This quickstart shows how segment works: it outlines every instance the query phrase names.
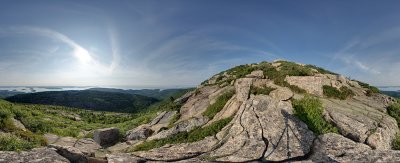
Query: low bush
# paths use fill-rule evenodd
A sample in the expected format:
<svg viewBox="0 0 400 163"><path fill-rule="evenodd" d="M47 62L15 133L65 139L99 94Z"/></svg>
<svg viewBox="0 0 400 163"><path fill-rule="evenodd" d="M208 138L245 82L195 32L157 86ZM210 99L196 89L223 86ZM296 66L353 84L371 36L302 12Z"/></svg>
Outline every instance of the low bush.
<svg viewBox="0 0 400 163"><path fill-rule="evenodd" d="M229 75L233 75L237 78L235 79L245 77L246 75L251 73L253 71L257 69L251 65L239 65L241 66L237 66L226 71Z"/></svg>
<svg viewBox="0 0 400 163"><path fill-rule="evenodd" d="M257 95L260 94L269 95L271 91L275 90L275 88L267 87L261 87L261 88L259 87L251 86L250 90L251 94Z"/></svg>
<svg viewBox="0 0 400 163"><path fill-rule="evenodd" d="M399 103L395 103L390 105L387 107L387 113L397 121L398 126L400 126L400 105Z"/></svg>
<svg viewBox="0 0 400 163"><path fill-rule="evenodd" d="M318 98L307 95L302 99L300 100L294 100L293 103L294 111L294 115L304 122L305 123L306 123L310 130L319 135L319 134L332 133L338 133L338 129L323 118L323 110L321 101Z"/></svg>
<svg viewBox="0 0 400 163"><path fill-rule="evenodd" d="M323 93L326 97L330 98L334 98L344 100L354 95L354 92L350 89L348 87L342 86L339 91L337 88L331 86L325 85L323 87Z"/></svg>
<svg viewBox="0 0 400 163"><path fill-rule="evenodd" d="M323 74L327 74L338 75L336 73L326 70L320 67L318 67L314 65L306 65L305 67L314 69L318 71L319 73Z"/></svg>
<svg viewBox="0 0 400 163"><path fill-rule="evenodd" d="M396 150L400 150L400 134L397 134L395 138L393 139L392 144L392 149Z"/></svg>
<svg viewBox="0 0 400 163"><path fill-rule="evenodd" d="M375 93L380 93L380 91L377 87L371 86L369 84L358 81L357 81L360 86L367 89L366 95L369 96L371 96Z"/></svg>
<svg viewBox="0 0 400 163"><path fill-rule="evenodd" d="M233 96L235 92L232 90L227 92L226 92L218 97L215 102L215 103L207 107L207 109L203 112L203 116L205 116L209 118L211 120L217 113L221 111L229 99Z"/></svg>
<svg viewBox="0 0 400 163"><path fill-rule="evenodd" d="M22 139L16 136L9 134L3 134L5 135L0 135L0 151L19 151L28 150L33 148L36 147L35 143L31 142L27 140Z"/></svg>
<svg viewBox="0 0 400 163"><path fill-rule="evenodd" d="M398 126L400 126L400 103L396 103L389 105L387 108L387 113L397 121ZM396 150L400 150L400 134L397 134L395 138L392 143L392 149Z"/></svg>
<svg viewBox="0 0 400 163"><path fill-rule="evenodd" d="M277 61L282 64L280 66L280 71L279 71L282 75L283 76L288 76L286 75L293 76L313 76L314 74L310 68L302 65L297 64L297 63L285 61Z"/></svg>
<svg viewBox="0 0 400 163"><path fill-rule="evenodd" d="M134 147L135 148L128 150L131 151L143 151L164 146L164 145L169 144L186 143L199 141L203 139L208 136L211 136L216 134L232 120L232 117L228 117L230 118L223 119L215 122L208 126L201 128L199 127L192 130L188 132L181 132L175 135L166 138L155 140L147 141Z"/></svg>

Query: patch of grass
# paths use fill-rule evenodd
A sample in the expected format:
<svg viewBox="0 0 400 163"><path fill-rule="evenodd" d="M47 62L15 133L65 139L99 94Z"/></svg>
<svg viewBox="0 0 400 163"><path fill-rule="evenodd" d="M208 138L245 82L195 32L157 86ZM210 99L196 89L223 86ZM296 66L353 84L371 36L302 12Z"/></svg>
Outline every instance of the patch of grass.
<svg viewBox="0 0 400 163"><path fill-rule="evenodd" d="M360 86L367 89L366 94L367 96L371 96L375 93L380 93L380 90L376 87L369 85L369 84L358 81L357 81Z"/></svg>
<svg viewBox="0 0 400 163"><path fill-rule="evenodd" d="M319 73L324 74L329 74L336 75L338 74L327 70L320 67L318 67L314 65L306 65L305 67L311 68L317 70Z"/></svg>
<svg viewBox="0 0 400 163"><path fill-rule="evenodd" d="M215 103L207 107L207 109L203 112L203 116L205 116L209 118L211 120L217 113L221 111L229 99L233 96L235 92L233 90L229 90L231 91L226 92L218 97L215 102Z"/></svg>
<svg viewBox="0 0 400 163"><path fill-rule="evenodd" d="M236 77L236 79L238 78L242 78L249 74L253 71L256 70L256 67L254 67L251 65L239 65L241 66L237 66L226 71L229 75L232 75Z"/></svg>
<svg viewBox="0 0 400 163"><path fill-rule="evenodd" d="M150 122L156 115L160 111L165 111L180 110L181 105L175 103L171 100L179 96L177 95L173 95L174 98L166 99L157 103L146 109L136 113L124 113L102 112L85 110L73 108L58 106L27 104L14 104L0 99L0 129L10 133L14 138L4 138L2 142L9 142L10 146L5 147L3 144L4 149L17 150L24 150L35 147L46 145L46 141L41 135L46 133L50 133L62 136L67 136L78 137L80 132L84 130L87 131L93 130L101 128L116 127L123 133L142 124ZM22 122L28 130L24 131L15 127L11 118L14 118ZM81 118L81 120L77 120L70 116L76 116ZM27 145L22 143L27 142L31 143L29 147ZM92 137L92 133L85 136L88 137ZM18 147L17 143L21 143L21 147Z"/></svg>
<svg viewBox="0 0 400 163"><path fill-rule="evenodd" d="M0 151L20 151L32 149L33 148L38 146L33 142L31 142L27 140L22 139L16 136L9 134L3 134L5 135L0 135Z"/></svg>
<svg viewBox="0 0 400 163"><path fill-rule="evenodd" d="M330 133L338 133L338 129L323 118L323 110L321 101L318 98L307 95L302 99L300 100L294 100L293 103L294 111L294 115L304 122L305 123L306 123L310 130L319 135L321 134Z"/></svg>
<svg viewBox="0 0 400 163"><path fill-rule="evenodd" d="M302 94L306 93L306 91L294 85L291 85L285 81L286 76L310 76L314 75L311 69L307 67L297 64L293 62L283 61L278 61L278 63L282 63L281 64L279 68L279 71L273 66L269 63L268 62L264 62L260 63L258 67L262 70L265 76L274 81L275 84L281 86L290 88L292 91L297 93Z"/></svg>
<svg viewBox="0 0 400 163"><path fill-rule="evenodd" d="M392 144L392 149L396 150L400 150L400 134L397 134L395 138L393 139Z"/></svg>
<svg viewBox="0 0 400 163"><path fill-rule="evenodd" d="M215 135L233 119L234 118L231 117L217 121L206 127L202 128L199 127L188 132L181 132L175 135L166 138L155 140L147 141L143 143L136 146L132 149L129 151L144 151L152 149L161 147L167 144L187 143L191 142L195 142L204 139L205 137Z"/></svg>
<svg viewBox="0 0 400 163"><path fill-rule="evenodd" d="M284 74L285 77L287 75L292 76L313 76L314 74L310 68L305 66L303 66L293 62L283 61L279 61L277 62L281 63L280 70L279 72Z"/></svg>
<svg viewBox="0 0 400 163"><path fill-rule="evenodd" d="M267 87L261 87L261 88L259 87L251 86L250 90L251 94L257 95L260 94L269 95L271 91L275 90L275 88Z"/></svg>
<svg viewBox="0 0 400 163"><path fill-rule="evenodd" d="M348 87L342 86L339 91L337 88L331 86L325 85L323 87L323 93L326 97L330 98L334 98L344 100L348 98L349 97L354 96L354 92L350 89Z"/></svg>
<svg viewBox="0 0 400 163"><path fill-rule="evenodd" d="M395 103L390 105L387 107L387 113L397 121L398 126L400 126L400 105L399 103Z"/></svg>
<svg viewBox="0 0 400 163"><path fill-rule="evenodd" d="M400 126L400 103L396 103L389 105L387 108L387 113L396 120L398 126ZM400 150L400 134L397 134L392 143L392 149L396 150Z"/></svg>

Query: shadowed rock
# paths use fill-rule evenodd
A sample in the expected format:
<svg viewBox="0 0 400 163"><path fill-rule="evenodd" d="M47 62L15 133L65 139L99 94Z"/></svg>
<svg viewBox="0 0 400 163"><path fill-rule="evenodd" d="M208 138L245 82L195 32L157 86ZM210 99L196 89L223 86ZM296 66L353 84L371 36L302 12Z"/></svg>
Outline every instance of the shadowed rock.
<svg viewBox="0 0 400 163"><path fill-rule="evenodd" d="M128 131L127 130L126 136L126 140L141 140L145 139L150 136L153 133L153 129L152 131L151 128L147 125L143 125L141 126L140 126L132 130Z"/></svg>
<svg viewBox="0 0 400 163"><path fill-rule="evenodd" d="M94 131L93 135L95 142L96 142L102 146L105 147L114 145L119 139L119 129L117 128L107 128L103 129L99 129Z"/></svg>

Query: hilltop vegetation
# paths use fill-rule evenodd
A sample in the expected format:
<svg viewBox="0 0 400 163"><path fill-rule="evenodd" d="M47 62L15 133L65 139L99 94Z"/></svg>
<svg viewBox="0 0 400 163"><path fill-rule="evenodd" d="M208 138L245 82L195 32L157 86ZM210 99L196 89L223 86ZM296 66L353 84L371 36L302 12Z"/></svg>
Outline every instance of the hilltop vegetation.
<svg viewBox="0 0 400 163"><path fill-rule="evenodd" d="M138 112L145 109L149 106L159 101L158 99L153 98L139 95L122 93L114 92L105 92L97 91L86 90L82 91L58 91L44 92L25 94L16 95L11 97L6 98L7 101L19 103L43 104L48 105L55 105L71 107L80 108L99 111L127 112L131 113Z"/></svg>
<svg viewBox="0 0 400 163"><path fill-rule="evenodd" d="M381 91L382 93L396 98L400 98L400 91Z"/></svg>
<svg viewBox="0 0 400 163"><path fill-rule="evenodd" d="M4 98L20 94L24 94L24 92L12 91L4 90L0 90L0 98Z"/></svg>
<svg viewBox="0 0 400 163"><path fill-rule="evenodd" d="M155 103L145 109L142 109L132 114L124 113L102 112L59 106L31 104L17 104L8 102L0 99L0 131L8 133L6 134L0 134L0 150L13 151L28 150L37 147L46 145L47 143L43 137L43 134L49 133L61 136L82 137L93 137L89 131L101 128L113 127L117 127L122 135L127 131L139 125L150 122L150 120L156 116L157 112L165 110L176 110L176 107L171 100L175 99L185 93L185 91L180 91L171 95L170 98ZM26 130L22 130L14 125L13 119L20 121L26 128ZM106 92L105 93L110 94L110 92ZM189 91L190 89L185 90Z"/></svg>

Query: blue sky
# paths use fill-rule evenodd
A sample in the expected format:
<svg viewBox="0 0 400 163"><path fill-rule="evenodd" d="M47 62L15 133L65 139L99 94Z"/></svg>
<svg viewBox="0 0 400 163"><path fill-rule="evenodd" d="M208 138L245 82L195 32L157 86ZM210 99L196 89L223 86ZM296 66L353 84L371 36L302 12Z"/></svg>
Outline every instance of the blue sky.
<svg viewBox="0 0 400 163"><path fill-rule="evenodd" d="M53 0L23 1L1 1L0 10L0 85L23 85L114 86L163 87L174 87L195 86L212 75L235 65L280 59L315 65L340 73L346 76L379 86L388 85L400 85L400 9L400 1L333 1L259 0L246 1L230 0L204 1L189 0L175 1L171 0L165 1L96 1L69 1Z"/></svg>

